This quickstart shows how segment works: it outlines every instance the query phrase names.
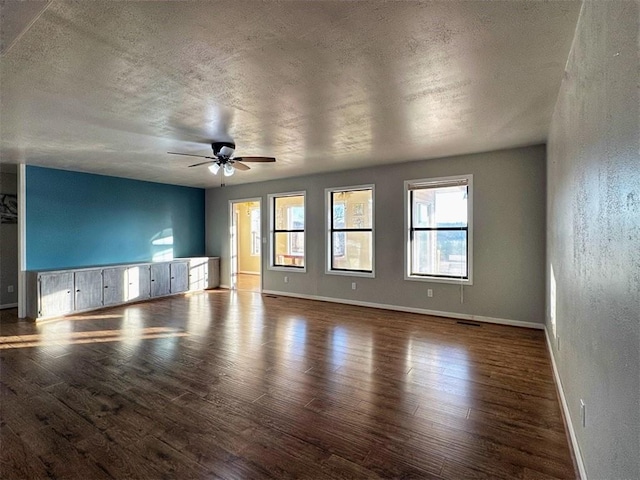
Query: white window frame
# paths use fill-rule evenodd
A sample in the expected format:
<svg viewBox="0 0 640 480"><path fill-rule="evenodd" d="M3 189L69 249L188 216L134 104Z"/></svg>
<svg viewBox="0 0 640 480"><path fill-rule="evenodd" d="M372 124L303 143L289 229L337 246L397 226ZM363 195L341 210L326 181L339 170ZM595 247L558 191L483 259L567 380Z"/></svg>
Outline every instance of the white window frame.
<svg viewBox="0 0 640 480"><path fill-rule="evenodd" d="M259 212L257 220L258 224L258 231L251 230L252 238L251 239L251 249L250 256L255 257L261 256L262 246L260 234L261 213L261 209L260 205L252 207L249 207L250 225L251 229L253 228L253 216L255 211Z"/></svg>
<svg viewBox="0 0 640 480"><path fill-rule="evenodd" d="M291 192L268 194L269 214L269 257L268 270L306 273L307 269L307 210L306 191ZM275 220L276 216L275 207L275 198L292 197L294 196L302 196L304 200L304 245L303 266L274 265L275 243Z"/></svg>
<svg viewBox="0 0 640 480"><path fill-rule="evenodd" d="M404 204L405 220L404 230L405 234L404 263L405 261L404 276L405 280L438 283L462 285L473 285L473 174L462 175L443 177L408 180L404 182ZM468 278L446 278L434 276L422 275L411 275L412 248L410 232L411 222L410 187L416 185L427 185L437 187L441 185L442 187L466 180L468 189L467 204L467 260Z"/></svg>
<svg viewBox="0 0 640 480"><path fill-rule="evenodd" d="M370 278L375 278L375 259L376 255L375 242L375 184L366 184L364 185L326 188L325 191L325 252L326 256L325 269L326 274L346 276ZM331 227L332 223L331 194L337 192L342 192L357 191L359 190L371 190L372 211L371 226L372 241L371 246L372 250L371 267L371 272L353 270L332 269L331 264L332 255L331 248L331 238L332 232Z"/></svg>

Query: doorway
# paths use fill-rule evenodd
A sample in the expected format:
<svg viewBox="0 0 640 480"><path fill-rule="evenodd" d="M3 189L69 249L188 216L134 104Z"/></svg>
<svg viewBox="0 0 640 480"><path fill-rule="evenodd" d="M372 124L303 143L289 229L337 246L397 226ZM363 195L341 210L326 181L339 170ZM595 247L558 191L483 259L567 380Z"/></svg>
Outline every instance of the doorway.
<svg viewBox="0 0 640 480"><path fill-rule="evenodd" d="M19 205L19 200L22 200L19 190L18 166L11 164L0 164L0 263L2 267L0 271L0 318L3 323L9 320L17 320L18 316L19 272L19 247L20 243L19 232L19 224L23 219L18 215Z"/></svg>
<svg viewBox="0 0 640 480"><path fill-rule="evenodd" d="M231 289L258 292L262 292L262 246L261 223L261 198L246 199L230 201L230 239Z"/></svg>

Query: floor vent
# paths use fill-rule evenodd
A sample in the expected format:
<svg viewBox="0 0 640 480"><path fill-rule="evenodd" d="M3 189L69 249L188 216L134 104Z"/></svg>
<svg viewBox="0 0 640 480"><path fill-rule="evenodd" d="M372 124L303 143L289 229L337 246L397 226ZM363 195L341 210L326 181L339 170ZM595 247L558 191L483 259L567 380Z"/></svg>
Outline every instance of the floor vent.
<svg viewBox="0 0 640 480"><path fill-rule="evenodd" d="M462 325L477 327L481 327L482 325L479 323L472 322L466 321L458 321L455 323Z"/></svg>

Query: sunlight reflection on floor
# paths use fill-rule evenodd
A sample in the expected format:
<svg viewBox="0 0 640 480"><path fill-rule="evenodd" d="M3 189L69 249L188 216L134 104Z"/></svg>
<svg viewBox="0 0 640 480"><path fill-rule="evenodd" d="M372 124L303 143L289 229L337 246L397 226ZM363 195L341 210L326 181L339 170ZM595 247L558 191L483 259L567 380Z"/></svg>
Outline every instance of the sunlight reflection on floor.
<svg viewBox="0 0 640 480"><path fill-rule="evenodd" d="M171 338L188 336L188 333L173 328L163 327L148 327L146 328L136 329L135 333L125 330L109 330L78 332L61 332L60 330L38 334L0 337L0 349L8 349L34 347L58 347L66 345L108 342L118 342L145 339Z"/></svg>

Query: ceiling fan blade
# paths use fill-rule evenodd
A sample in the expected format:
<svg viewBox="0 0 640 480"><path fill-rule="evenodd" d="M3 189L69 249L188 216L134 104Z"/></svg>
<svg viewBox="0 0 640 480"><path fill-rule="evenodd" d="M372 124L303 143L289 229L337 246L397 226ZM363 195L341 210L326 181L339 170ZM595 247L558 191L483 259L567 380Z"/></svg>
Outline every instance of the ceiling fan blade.
<svg viewBox="0 0 640 480"><path fill-rule="evenodd" d="M194 157L211 159L215 160L215 157L200 155L191 154L175 152L166 152L169 154L181 155L186 156L190 156Z"/></svg>
<svg viewBox="0 0 640 480"><path fill-rule="evenodd" d="M232 166L238 170L245 171L250 169L250 167L234 159Z"/></svg>
<svg viewBox="0 0 640 480"><path fill-rule="evenodd" d="M195 164L187 166L190 167L194 167L209 164L214 164L219 162L216 160L209 160L211 161L202 162ZM204 157L207 158L212 158L210 157Z"/></svg>
<svg viewBox="0 0 640 480"><path fill-rule="evenodd" d="M253 156L251 157L234 157L235 162L236 161L249 162L274 162L277 160L276 159L272 157L267 157Z"/></svg>
<svg viewBox="0 0 640 480"><path fill-rule="evenodd" d="M185 111L176 112L167 119L168 127L171 138L185 142L206 144L210 146L212 142L232 141L229 133L233 122L234 110L214 103L212 105L208 100L206 108L199 109L190 112L188 116L185 115Z"/></svg>

